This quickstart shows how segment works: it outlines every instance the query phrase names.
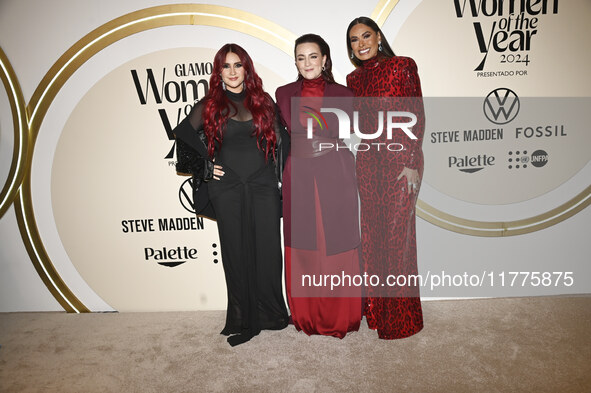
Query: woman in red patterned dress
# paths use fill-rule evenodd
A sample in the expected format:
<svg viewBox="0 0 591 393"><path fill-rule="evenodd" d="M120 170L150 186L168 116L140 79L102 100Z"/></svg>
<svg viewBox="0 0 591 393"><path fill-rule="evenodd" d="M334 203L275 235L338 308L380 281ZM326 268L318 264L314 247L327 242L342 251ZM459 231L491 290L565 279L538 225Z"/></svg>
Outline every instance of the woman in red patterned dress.
<svg viewBox="0 0 591 393"><path fill-rule="evenodd" d="M372 149L358 149L356 167L361 203L361 231L363 264L368 275L377 275L384 284L388 275L397 276L399 286L367 286L364 302L364 312L369 327L376 330L381 339L394 339L408 337L420 331L424 325L418 285L402 285L409 276L417 275L415 215L415 207L423 169L422 139L424 128L424 114L421 89L416 64L411 58L395 56L383 33L374 21L366 17L359 17L352 21L347 30L347 45L350 58L357 68L347 76L347 86L353 90L356 97L381 97L377 99L361 99L356 109L362 109L359 128L366 134L375 131L375 114L379 111L399 111L410 112L416 115L416 122L411 131L417 138L413 139L399 129L394 129L391 139L386 139L386 132L374 139L364 140ZM408 122L407 118L402 117L399 122ZM383 146L393 146L392 151Z"/></svg>

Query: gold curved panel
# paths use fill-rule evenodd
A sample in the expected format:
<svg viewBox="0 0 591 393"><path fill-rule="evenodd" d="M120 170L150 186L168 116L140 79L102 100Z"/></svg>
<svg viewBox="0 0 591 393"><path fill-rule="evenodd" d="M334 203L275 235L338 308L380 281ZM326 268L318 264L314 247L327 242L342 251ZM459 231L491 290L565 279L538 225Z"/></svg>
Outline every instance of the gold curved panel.
<svg viewBox="0 0 591 393"><path fill-rule="evenodd" d="M90 58L111 44L136 33L159 27L178 25L202 25L220 27L251 35L272 45L292 56L293 44L296 36L284 28L251 13L226 7L200 4L178 4L148 8L127 14L108 22L94 30L78 41L61 56L46 74L35 91L27 107L28 125L30 132L30 142L33 148L43 119L54 98L71 75ZM32 153L27 156L26 170L16 204L17 218L25 246L37 271L57 301L69 312L90 312L68 288L53 265L43 245L36 223L32 201L30 177L32 158Z"/></svg>
<svg viewBox="0 0 591 393"><path fill-rule="evenodd" d="M44 77L35 91L27 108L30 118L29 124L35 138L44 116L54 97L68 79L84 62L104 48L121 39L139 32L159 27L179 25L202 25L220 27L245 33L260 39L274 46L292 56L293 46L296 36L282 27L251 13L226 7L200 4L179 4L153 7L130 13L108 22L89 33L70 48L59 58Z"/></svg>
<svg viewBox="0 0 591 393"><path fill-rule="evenodd" d="M158 27L178 25L203 25L227 28L257 37L292 56L292 46L296 36L280 26L248 12L220 6L197 4L180 4L153 7L127 14L108 22L91 32L76 43L61 56L46 74L35 91L24 114L20 88L12 82L16 81L14 74L4 69L5 57L0 51L0 60L3 66L3 83L11 86L11 91L15 90L13 113L18 125L19 144L15 144L18 158L9 178L15 178L1 191L0 217L9 203L16 195L15 208L23 240L35 267L43 281L59 303L69 312L85 312L89 311L75 296L61 279L44 248L35 221L31 195L30 173L32 158L31 152L42 121L53 100L66 81L83 63L109 45L133 34ZM436 209L421 201L417 205L417 214L427 221L451 231L478 236L507 236L533 232L553 225L579 212L590 204L591 186L573 199L547 213L522 220L507 222L482 222L468 220L453 216ZM381 0L371 15L381 27L399 1L397 0ZM16 191L21 178L23 183L20 192ZM28 117L28 139L26 133Z"/></svg>
<svg viewBox="0 0 591 393"><path fill-rule="evenodd" d="M519 220L503 222L487 222L470 220L451 215L437 209L424 202L419 200L417 204L417 215L425 220L448 230L469 235L488 237L511 236L534 232L556 224L578 213L591 204L591 186L589 186L575 197L563 204L545 213L528 218Z"/></svg>
<svg viewBox="0 0 591 393"><path fill-rule="evenodd" d="M381 28L389 16L394 8L395 8L399 1L400 0L380 0L374 9L371 15L371 19L373 19Z"/></svg>
<svg viewBox="0 0 591 393"><path fill-rule="evenodd" d="M0 77L7 93L12 113L14 134L14 143L12 161L8 176L5 184L0 192L0 216L1 218L14 200L23 179L25 172L25 165L28 149L29 151L29 142L25 104L20 85L12 67L2 48L0 48Z"/></svg>
<svg viewBox="0 0 591 393"><path fill-rule="evenodd" d="M525 219L505 222L497 222L475 221L451 215L433 207L419 199L417 203L416 214L423 219L442 228L462 234L485 237L514 236L533 232L550 227L572 216L591 204L591 185L567 202L545 213ZM380 0L372 12L371 17L381 28L400 0Z"/></svg>
<svg viewBox="0 0 591 393"><path fill-rule="evenodd" d="M50 292L66 312L91 312L69 289L63 281L51 261L44 247L39 234L37 226L32 217L33 208L30 196L30 193L26 199L22 188L15 202L15 208L18 225L24 242L25 247L38 274ZM30 183L29 173L24 178L24 183Z"/></svg>

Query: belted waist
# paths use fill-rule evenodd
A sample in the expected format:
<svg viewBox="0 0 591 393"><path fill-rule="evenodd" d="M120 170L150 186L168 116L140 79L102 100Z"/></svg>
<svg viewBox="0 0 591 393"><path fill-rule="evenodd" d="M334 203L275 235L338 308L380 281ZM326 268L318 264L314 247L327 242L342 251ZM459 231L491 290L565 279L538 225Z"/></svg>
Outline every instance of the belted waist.
<svg viewBox="0 0 591 393"><path fill-rule="evenodd" d="M346 146L339 138L333 138L321 137L313 135L312 138L307 138L306 135L300 134L292 134L291 139L291 153L292 157L305 158L312 158L321 156L337 149L337 146L340 147L346 148Z"/></svg>

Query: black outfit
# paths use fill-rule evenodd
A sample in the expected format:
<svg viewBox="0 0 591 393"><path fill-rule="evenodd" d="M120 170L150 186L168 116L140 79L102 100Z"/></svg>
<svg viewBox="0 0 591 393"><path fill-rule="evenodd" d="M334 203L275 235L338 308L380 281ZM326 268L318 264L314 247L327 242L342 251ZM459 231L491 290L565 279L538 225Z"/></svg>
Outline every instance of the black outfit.
<svg viewBox="0 0 591 393"><path fill-rule="evenodd" d="M206 182L209 196L217 221L227 289L228 303L226 325L220 334L229 335L228 342L234 346L249 340L263 329L280 330L288 325L288 315L282 292L282 261L280 231L280 213L281 205L273 157L265 160L265 153L258 148L251 114L244 106L245 93L237 94L226 92L231 104L231 116L225 127L221 149L217 148L215 154L215 165L221 165L225 174L219 179ZM203 129L202 114L204 103L197 103L188 117L172 132L202 156L207 158L205 146L198 136L197 130ZM280 137L280 125L277 120L275 125L278 141Z"/></svg>

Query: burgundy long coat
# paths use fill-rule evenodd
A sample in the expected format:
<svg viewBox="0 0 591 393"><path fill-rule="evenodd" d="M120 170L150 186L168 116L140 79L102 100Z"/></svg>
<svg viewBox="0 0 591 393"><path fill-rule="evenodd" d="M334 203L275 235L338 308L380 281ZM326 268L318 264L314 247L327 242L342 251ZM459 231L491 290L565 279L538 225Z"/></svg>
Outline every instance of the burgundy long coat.
<svg viewBox="0 0 591 393"><path fill-rule="evenodd" d="M334 150L315 158L301 158L290 152L283 175L283 204L285 245L289 247L312 250L317 249L316 240L314 193L314 183L317 187L328 256L356 248L360 245L358 203L358 195L354 156L341 141L339 150ZM300 122L298 113L292 114L292 97L301 97L303 81L299 80L276 89L276 101L281 113L282 119L292 137L292 153L297 146L298 136L305 138L306 130ZM353 97L353 92L346 87L335 83L325 83L323 103L330 97ZM329 127L318 132L324 138L332 138L336 145L338 136L338 122L336 116L328 114L325 118Z"/></svg>

